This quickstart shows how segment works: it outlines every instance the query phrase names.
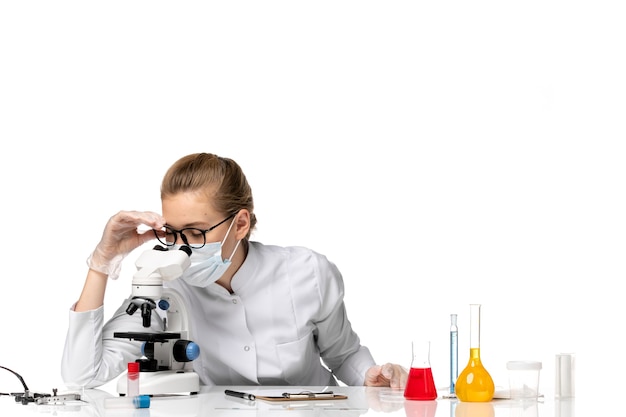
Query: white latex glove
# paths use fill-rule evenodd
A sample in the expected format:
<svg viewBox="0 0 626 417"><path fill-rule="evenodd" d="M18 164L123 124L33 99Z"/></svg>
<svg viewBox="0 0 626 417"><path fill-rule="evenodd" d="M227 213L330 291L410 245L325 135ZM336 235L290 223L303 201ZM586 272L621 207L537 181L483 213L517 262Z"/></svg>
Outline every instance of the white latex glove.
<svg viewBox="0 0 626 417"><path fill-rule="evenodd" d="M401 366L396 364L387 363L383 365L376 365L368 369L365 376L364 386L399 388L404 389L408 378L408 371Z"/></svg>
<svg viewBox="0 0 626 417"><path fill-rule="evenodd" d="M97 271L106 275L111 279L118 279L122 261L127 254L144 243L155 238L154 234L151 230L141 233L137 230L140 225L145 225L154 229L161 229L165 223L165 219L159 214L152 212L126 211L120 211L109 219L106 225L101 239L97 246L87 260L87 264L90 269Z"/></svg>

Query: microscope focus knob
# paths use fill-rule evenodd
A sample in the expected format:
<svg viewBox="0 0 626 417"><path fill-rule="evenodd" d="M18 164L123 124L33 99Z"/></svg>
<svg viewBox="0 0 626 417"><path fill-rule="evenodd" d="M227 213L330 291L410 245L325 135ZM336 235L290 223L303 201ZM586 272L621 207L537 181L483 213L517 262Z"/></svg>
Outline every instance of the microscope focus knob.
<svg viewBox="0 0 626 417"><path fill-rule="evenodd" d="M195 342L187 340L179 340L175 342L173 347L172 352L174 359L179 362L189 362L194 360L198 358L200 351L199 346Z"/></svg>

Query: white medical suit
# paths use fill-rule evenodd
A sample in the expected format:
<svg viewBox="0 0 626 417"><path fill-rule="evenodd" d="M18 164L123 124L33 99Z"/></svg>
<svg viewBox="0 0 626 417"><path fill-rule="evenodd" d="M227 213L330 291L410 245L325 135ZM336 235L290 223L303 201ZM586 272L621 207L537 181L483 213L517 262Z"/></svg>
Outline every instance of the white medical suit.
<svg viewBox="0 0 626 417"><path fill-rule="evenodd" d="M337 385L336 378L348 385L363 385L366 370L375 363L368 349L362 346L347 317L343 300L344 286L340 272L326 257L306 248L269 246L250 241L247 257L232 279L232 294L216 283L204 288L190 286L180 279L165 283L167 287L177 289L187 302L190 319L191 339L200 346L200 356L192 363L203 385L301 385L308 386ZM114 332L142 332L159 330L155 318L151 328L143 328L139 310L133 316L126 313L127 299L105 325L103 307L91 311L77 312L71 309L69 313L69 326L62 361L62 377L68 387L97 387L120 375L127 368L127 364L140 357L141 342L113 337Z"/></svg>

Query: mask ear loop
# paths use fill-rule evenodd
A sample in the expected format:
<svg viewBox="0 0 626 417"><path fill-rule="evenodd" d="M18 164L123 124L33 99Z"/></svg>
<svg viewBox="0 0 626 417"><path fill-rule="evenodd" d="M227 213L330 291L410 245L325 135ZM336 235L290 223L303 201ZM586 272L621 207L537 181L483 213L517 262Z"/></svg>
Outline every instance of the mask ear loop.
<svg viewBox="0 0 626 417"><path fill-rule="evenodd" d="M234 249L231 254L230 258L227 259L227 261L230 261L234 255L241 241L241 240L242 239L238 240Z"/></svg>
<svg viewBox="0 0 626 417"><path fill-rule="evenodd" d="M229 234L232 227L236 218L235 216L231 222L231 224L224 238L221 243L222 247ZM232 252L230 257L224 260L226 261L230 261L234 255L238 247L241 242L241 240L242 239L238 240L235 247Z"/></svg>

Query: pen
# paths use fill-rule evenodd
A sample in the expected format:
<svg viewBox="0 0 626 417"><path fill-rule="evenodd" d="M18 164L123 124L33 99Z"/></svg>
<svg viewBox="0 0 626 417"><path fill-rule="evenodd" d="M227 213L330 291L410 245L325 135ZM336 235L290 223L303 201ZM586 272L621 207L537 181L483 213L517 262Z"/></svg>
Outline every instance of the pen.
<svg viewBox="0 0 626 417"><path fill-rule="evenodd" d="M240 392L229 390L225 390L226 395L240 398L252 401L255 401L256 397L255 395L247 393Z"/></svg>
<svg viewBox="0 0 626 417"><path fill-rule="evenodd" d="M292 393L286 393L288 392L283 393L283 397L292 399L305 398L331 398L335 395L332 391L320 392L317 393L313 392L308 392L304 391L306 392Z"/></svg>

